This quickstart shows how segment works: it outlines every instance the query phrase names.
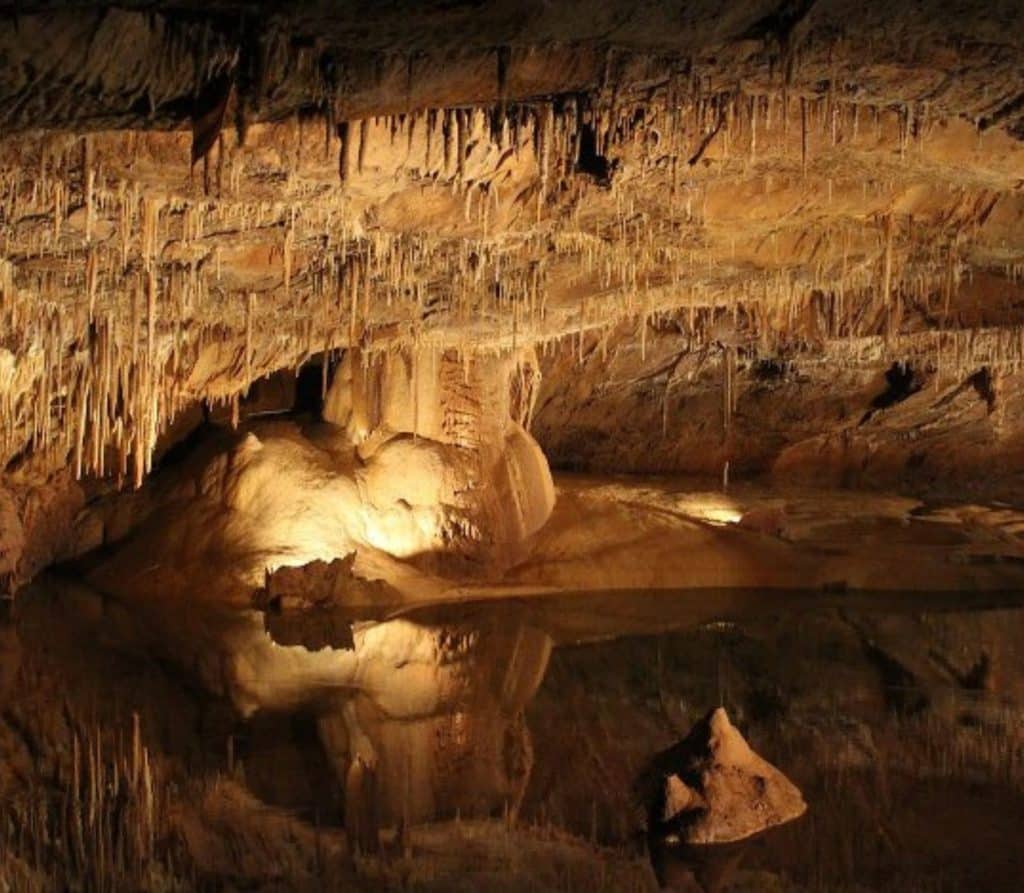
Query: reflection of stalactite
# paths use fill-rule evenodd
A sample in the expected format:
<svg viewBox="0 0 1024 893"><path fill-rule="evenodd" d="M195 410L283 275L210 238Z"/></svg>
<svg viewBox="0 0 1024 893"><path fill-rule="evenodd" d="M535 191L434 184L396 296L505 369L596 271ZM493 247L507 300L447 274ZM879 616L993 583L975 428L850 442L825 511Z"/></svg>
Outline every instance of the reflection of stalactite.
<svg viewBox="0 0 1024 893"><path fill-rule="evenodd" d="M361 855L372 855L378 853L380 845L378 809L379 795L376 764L364 760L361 754L356 754L350 764L345 783L345 831L352 852Z"/></svg>

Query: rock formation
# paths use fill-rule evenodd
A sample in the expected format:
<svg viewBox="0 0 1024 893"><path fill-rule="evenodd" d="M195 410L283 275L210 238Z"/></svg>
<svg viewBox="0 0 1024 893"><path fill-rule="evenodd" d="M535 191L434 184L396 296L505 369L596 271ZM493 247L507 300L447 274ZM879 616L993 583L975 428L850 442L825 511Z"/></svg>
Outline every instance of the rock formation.
<svg viewBox="0 0 1024 893"><path fill-rule="evenodd" d="M755 753L729 719L723 708L716 708L695 726L683 741L655 757L639 784L641 791L659 776L659 789L649 798L648 829L650 834L661 840L672 839L692 845L724 844L739 841L800 817L807 808L799 791L780 771Z"/></svg>
<svg viewBox="0 0 1024 893"><path fill-rule="evenodd" d="M1019 319L1022 107L1018 4L892 5L729 3L712 11L617 3L492 5L471 14L447 4L403 4L366 22L348 9L280 10L252 0L200 15L89 3L72 12L28 2L9 19L0 74L3 342L0 352L0 447L12 496L90 476L140 485L163 432L199 402L245 416L245 395L262 376L316 361L327 389L336 370L356 383L356 430L368 382L383 373L388 399L423 397L395 378L442 366L515 364L516 417L562 465L653 470L765 470L826 481L981 478L988 456L1015 470L1016 380L1022 360ZM918 393L859 425L893 363L914 369ZM18 537L3 545L16 582L30 577L40 562ZM51 557L77 548L70 533L54 530ZM34 514L22 507L24 542L32 541Z"/></svg>

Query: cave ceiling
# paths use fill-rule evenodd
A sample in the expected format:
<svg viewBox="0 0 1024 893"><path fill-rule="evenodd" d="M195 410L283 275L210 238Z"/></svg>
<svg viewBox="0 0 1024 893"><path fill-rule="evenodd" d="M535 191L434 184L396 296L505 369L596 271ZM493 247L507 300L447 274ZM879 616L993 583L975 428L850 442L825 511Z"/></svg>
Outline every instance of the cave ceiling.
<svg viewBox="0 0 1024 893"><path fill-rule="evenodd" d="M1024 12L1019 3L746 2L630 3L616 2L236 3L20 4L0 11L0 455L9 468L29 464L140 482L161 433L183 407L201 400L235 406L253 380L329 352L357 348L363 357L411 349L464 354L602 348L606 334L630 326L642 352L650 332L671 328L686 345L712 344L765 357L792 352L878 360L918 358L939 367L1019 367L1024 361L1021 274L1024 270Z"/></svg>

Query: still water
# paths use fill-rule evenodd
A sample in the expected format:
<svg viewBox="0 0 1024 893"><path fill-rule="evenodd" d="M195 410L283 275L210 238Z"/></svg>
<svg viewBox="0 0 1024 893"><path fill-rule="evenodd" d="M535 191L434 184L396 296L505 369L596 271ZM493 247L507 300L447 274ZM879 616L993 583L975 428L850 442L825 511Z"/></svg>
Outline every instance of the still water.
<svg viewBox="0 0 1024 893"><path fill-rule="evenodd" d="M61 710L93 710L98 717L140 711L153 743L197 773L223 770L225 759L244 764L246 786L262 802L336 828L353 821L352 767L357 759L375 767L369 795L382 830L492 815L531 829L567 831L614 859L649 850L651 890L1020 890L1024 808L1024 593L828 593L784 590L613 591L485 600L411 608L381 606L353 614L351 642L314 649L274 641L260 612L124 602L51 574L3 611L0 689L8 720L19 714L19 700L47 697L30 689L43 664L69 679ZM722 704L752 747L797 783L810 807L803 819L738 844L707 848L666 847L646 839L634 782L655 754L682 738L699 717Z"/></svg>

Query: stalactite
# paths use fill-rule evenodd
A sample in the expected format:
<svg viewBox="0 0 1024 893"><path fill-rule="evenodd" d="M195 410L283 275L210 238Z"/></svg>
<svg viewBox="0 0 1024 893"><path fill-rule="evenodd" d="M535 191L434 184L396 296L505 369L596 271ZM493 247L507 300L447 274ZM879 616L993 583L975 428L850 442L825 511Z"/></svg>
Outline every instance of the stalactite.
<svg viewBox="0 0 1024 893"><path fill-rule="evenodd" d="M467 149L469 139L470 123L469 113L462 109L456 111L456 142L457 146L456 167L457 179L461 182L465 179L466 171Z"/></svg>
<svg viewBox="0 0 1024 893"><path fill-rule="evenodd" d="M155 363L156 337L157 280L155 270L150 269L147 276L146 296L147 300L146 347L146 366L148 374L152 374Z"/></svg>
<svg viewBox="0 0 1024 893"><path fill-rule="evenodd" d="M289 224L285 234L282 250L282 259L283 269L282 273L284 292L287 297L290 293L293 268L293 257L295 238L295 225L293 219Z"/></svg>
<svg viewBox="0 0 1024 893"><path fill-rule="evenodd" d="M887 353L910 350L912 326L901 336L903 307L942 316L944 326L968 325L973 317L958 318L954 292L998 191L965 188L951 199L948 217L934 224L915 219L896 232L891 212L884 228L782 221L752 251L748 235L708 224L708 200L721 176L711 167L688 173L675 156L724 114L729 151L750 166L777 152L779 98L713 93L701 82L700 95L675 112L652 101L604 94L537 102L532 116L516 105L491 116L491 146L483 110L412 113L381 123L416 149L423 139L422 174L460 177L473 236L389 232L336 188L321 196L304 176L288 177L282 201L243 154L226 159L234 201L159 194L120 173L108 147L87 164L50 151L29 178L0 171L0 252L16 259L25 297L0 301L8 331L19 333L16 363L27 366L29 345L42 345L45 366L15 398L0 397L0 413L18 420L38 448L74 453L79 411L86 416L78 457L84 474L103 467L106 447L116 449L112 469L146 468L155 438L186 399L189 373L204 345L233 343L232 376L250 382L270 337L264 316L274 319L275 350L294 359L345 344L420 345L457 338L464 354L511 340L515 348L549 344L562 332L580 353L587 347L586 330L638 319L641 351L646 359L648 326L684 306L693 345L708 344L714 317L726 313L764 347L812 351L818 339L846 338L845 350L868 357L885 331ZM283 287L267 287L255 316L223 234L238 231L260 246L282 234ZM810 137L829 139L838 154L857 139L859 104L838 102L831 91L826 101L801 100L803 172L809 177ZM956 348L964 365L976 357L1003 367L1020 363L1020 343L996 332L935 342L928 355L947 369ZM576 169L584 129L595 133L596 149L622 161L623 178L601 193ZM885 206L888 174L880 174L864 190L864 200ZM533 129L533 155L496 172L489 165L504 164ZM505 226L536 195L539 225ZM362 170L370 122L359 121L359 146L349 150ZM848 182L836 178L833 214L846 213ZM905 112L905 133L919 138L925 111ZM776 171L764 177L766 193L789 187L789 175ZM18 215L38 215L42 225L17 230ZM833 178L821 177L822 200L832 200ZM743 278L750 263L773 270ZM582 296L579 326L574 325L575 294ZM238 352L245 308L245 354ZM921 245L940 240L945 249L926 251ZM671 163L655 166L652 153L662 153ZM76 215L85 206L85 240ZM897 118L889 112L884 130L890 134Z"/></svg>
<svg viewBox="0 0 1024 893"><path fill-rule="evenodd" d="M457 121L456 122L457 112L452 109L445 109L443 119L443 141L444 145L443 154L444 175L451 178L454 174Z"/></svg>
<svg viewBox="0 0 1024 893"><path fill-rule="evenodd" d="M426 115L425 131L423 170L429 175L432 171L432 158L433 146L438 117L436 109L429 109Z"/></svg>
<svg viewBox="0 0 1024 893"><path fill-rule="evenodd" d="M340 142L338 169L339 173L339 178L342 184L346 184L351 181L352 167L351 123L348 121L339 122L338 129L338 134Z"/></svg>
<svg viewBox="0 0 1024 893"><path fill-rule="evenodd" d="M734 388L736 357L734 348L730 346L724 346L722 355L723 377L723 440L727 440L731 432L733 410L734 412Z"/></svg>
<svg viewBox="0 0 1024 893"><path fill-rule="evenodd" d="M893 253L893 218L891 213L884 218L884 244L882 294L882 301L886 311L886 336L888 342L895 333L896 318L892 305L892 275Z"/></svg>
<svg viewBox="0 0 1024 893"><path fill-rule="evenodd" d="M808 115L807 102L806 98L801 97L800 102L801 126L801 159L802 173L806 178L808 162Z"/></svg>
<svg viewBox="0 0 1024 893"><path fill-rule="evenodd" d="M369 136L369 123L368 119L362 119L359 123L359 143L357 159L357 170L359 174L363 173L365 166L368 148Z"/></svg>
<svg viewBox="0 0 1024 893"><path fill-rule="evenodd" d="M65 215L65 189L63 181L55 180L53 187L54 204L53 217L53 238L55 243L60 239L62 225Z"/></svg>
<svg viewBox="0 0 1024 893"><path fill-rule="evenodd" d="M94 321L95 315L99 273L98 266L99 262L95 248L90 248L87 256L86 265L86 275L88 302L88 319L90 324Z"/></svg>
<svg viewBox="0 0 1024 893"><path fill-rule="evenodd" d="M147 270L151 269L156 259L157 244L159 239L159 224L161 211L163 203L161 199L151 198L143 198L142 203L142 231L141 235L142 245L143 264Z"/></svg>
<svg viewBox="0 0 1024 893"><path fill-rule="evenodd" d="M251 385L253 378L254 341L253 343L255 318L256 293L249 291L246 302L245 327L245 381L247 389Z"/></svg>

